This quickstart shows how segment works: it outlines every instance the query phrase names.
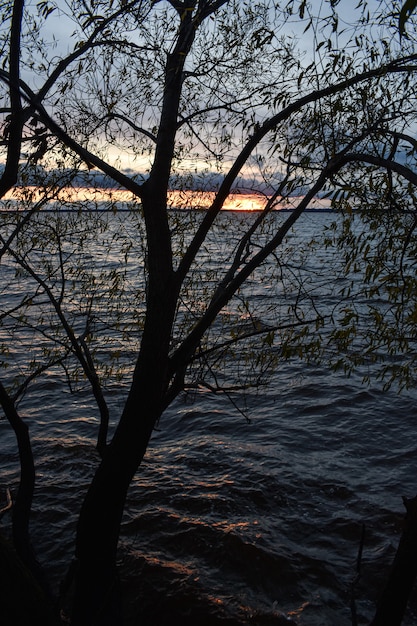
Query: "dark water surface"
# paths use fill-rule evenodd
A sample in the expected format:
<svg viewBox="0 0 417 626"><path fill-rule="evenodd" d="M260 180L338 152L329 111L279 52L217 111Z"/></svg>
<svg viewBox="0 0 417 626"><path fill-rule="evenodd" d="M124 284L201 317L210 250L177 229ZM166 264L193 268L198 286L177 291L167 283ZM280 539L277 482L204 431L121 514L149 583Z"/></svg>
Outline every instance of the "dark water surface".
<svg viewBox="0 0 417 626"><path fill-rule="evenodd" d="M170 624L278 624L280 616L289 616L298 624L308 626L347 626L351 624L351 600L354 595L360 624L368 622L399 539L403 509L401 496L413 497L417 490L416 392L383 391L380 384L363 385L360 373L349 378L296 360L280 365L267 390L246 393L245 402L249 423L227 399L202 391L179 397L162 418L144 462L130 490L121 534L120 561L130 623L163 626ZM96 410L89 396L79 392L73 396L54 374L36 384L20 406L33 434L38 473L32 525L34 545L57 586L71 558L77 511L97 461L94 446L97 421ZM2 485L17 486L16 449L6 421L0 421ZM363 524L365 535L360 581L353 587ZM122 407L122 394L113 389L109 400L115 417ZM417 624L417 598L414 593L405 625Z"/></svg>

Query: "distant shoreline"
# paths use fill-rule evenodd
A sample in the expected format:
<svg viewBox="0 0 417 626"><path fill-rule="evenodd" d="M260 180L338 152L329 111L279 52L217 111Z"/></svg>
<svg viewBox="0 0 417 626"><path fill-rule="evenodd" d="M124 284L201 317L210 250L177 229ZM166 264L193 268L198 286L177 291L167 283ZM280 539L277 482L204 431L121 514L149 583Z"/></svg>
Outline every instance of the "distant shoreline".
<svg viewBox="0 0 417 626"><path fill-rule="evenodd" d="M120 207L115 210L111 208L94 208L90 209L84 208L80 210L79 208L66 208L62 207L56 208L43 208L35 213L118 213L135 211L139 210L137 208L133 209L132 208ZM262 209L221 209L221 213L230 213L243 214L262 213ZM193 207L185 208L169 207L168 212L176 213L177 212L189 212L193 211L198 212L206 212L208 209L204 207ZM305 208L302 213L329 213L336 212L336 210L331 208ZM24 214L29 212L29 209L14 209L10 208L6 209L0 208L0 214L20 213ZM290 213L297 209L295 208L286 208L282 209L275 209L271 212L275 214L282 213Z"/></svg>
<svg viewBox="0 0 417 626"><path fill-rule="evenodd" d="M54 210L57 205L64 207L59 210L77 210L81 207L90 205L93 210L106 210L106 202L109 210L129 210L131 206L140 207L140 199L127 190L115 189L85 188L81 187L77 188L64 187L58 190L44 190L34 187L12 188L0 202L0 211L5 210L14 206L21 207L21 202L27 211L36 203L44 210ZM168 210L208 210L216 199L216 191L169 190L167 197ZM271 198L265 194L257 193L231 191L224 200L222 211L260 212L264 210ZM295 196L274 199L274 211L293 211L305 196ZM308 209L318 211L330 209L331 201L327 198L314 197L310 200Z"/></svg>

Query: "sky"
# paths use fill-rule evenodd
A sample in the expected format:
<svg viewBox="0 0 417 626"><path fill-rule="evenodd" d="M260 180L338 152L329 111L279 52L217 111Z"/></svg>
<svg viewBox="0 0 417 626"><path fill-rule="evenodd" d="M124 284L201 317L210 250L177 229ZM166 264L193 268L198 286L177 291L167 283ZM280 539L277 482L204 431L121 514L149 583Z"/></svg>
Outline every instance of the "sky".
<svg viewBox="0 0 417 626"><path fill-rule="evenodd" d="M54 52L55 60L61 55L65 54L72 50L75 41L70 36L74 29L70 21L57 13L52 13L46 22L45 39L50 40L55 39L57 43ZM300 45L305 51L305 63L309 63L309 57L313 54L314 44L312 28L303 33L308 17L306 13L304 19L300 20L299 16L295 15L286 26L288 34L297 34L300 38ZM114 163L119 160L119 166L125 170L146 171L150 164L149 158L145 157L141 160L137 158L133 161L128 153L110 145L108 149L110 160ZM340 23L349 31L349 24L354 16L356 3L351 0L340 0L337 6L337 11ZM317 11L324 15L329 14L329 2L325 0L312 0L313 13ZM371 7L377 7L382 3L378 0L369 0L367 4ZM58 5L65 6L65 0L58 0ZM31 77L27 76L27 81L31 84ZM343 35L339 43L343 44ZM38 3L32 0L35 7ZM198 168L199 164L192 164Z"/></svg>

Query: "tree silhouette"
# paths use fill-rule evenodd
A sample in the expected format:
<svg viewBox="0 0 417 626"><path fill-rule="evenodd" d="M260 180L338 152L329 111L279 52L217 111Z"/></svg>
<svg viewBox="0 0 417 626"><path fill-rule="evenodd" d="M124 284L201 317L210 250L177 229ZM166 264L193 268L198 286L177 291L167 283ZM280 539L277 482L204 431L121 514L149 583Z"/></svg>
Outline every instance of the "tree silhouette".
<svg viewBox="0 0 417 626"><path fill-rule="evenodd" d="M217 386L216 370L230 352L245 344L259 367L247 367L247 379L233 381L235 385L259 385L260 375L274 363L263 358L279 343L279 358L298 352L321 351L318 342L309 343L308 327L318 330L324 321L311 299L304 310L298 299L259 320L244 293L250 281L267 263L271 281L279 281L286 261L278 252L292 226L316 197L325 194L334 204L354 205L360 189L372 187L383 170L375 204L415 186L414 143L407 130L415 120L414 91L416 59L411 35L402 47L387 14L368 15L364 2L360 3L352 36L340 27L334 1L317 17L306 2L288 2L283 8L268 0L257 5L233 0L192 0L160 2L77 1L64 5L45 1L26 8L21 0L3 6L2 46L5 61L1 69L3 146L5 163L0 182L0 195L8 198L14 187L22 212L8 213L3 225L1 257L28 279L33 291L4 306L1 320L17 333L29 328L47 344L40 358L29 364L19 381L5 379L0 388L0 401L18 439L21 452L23 509L14 508L21 556L30 564L26 548L33 475L26 480L24 467L31 457L25 426L18 413L17 401L33 379L51 368L62 367L71 382L79 371L88 381L102 417L98 443L101 459L80 510L75 547L73 624L117 623L116 556L120 525L129 486L142 461L157 421L181 391L196 383ZM89 233L100 227L100 219L80 235L73 222L44 220L42 208L53 201L56 207L71 205L67 191L82 179L91 186L91 169L102 171L110 187L129 191L144 230L135 235L143 248L137 258L137 275L145 278L135 293L137 351L131 363L129 392L112 438L107 444L108 409L105 397L105 376L95 350L97 335L106 333L94 317L95 298L107 290L119 325L123 312L123 274L100 275L100 291L93 286L95 278L74 257L83 258ZM203 277L194 278L210 235L218 226L220 213L230 192L250 190L265 194L264 208L241 225L235 242L214 267L203 267ZM209 208L193 220L174 218L169 209L169 192L174 188L198 207L210 171L220 174ZM295 17L313 40L307 59L303 59L284 29ZM56 48L48 27L58 24L56 17L73 27L72 49ZM278 203L288 203L294 208L278 226L269 217ZM142 167L141 175L123 168L118 161L127 156ZM227 306L233 322L219 334L218 325ZM340 328L336 337L342 353L348 347ZM250 319L243 331L236 332L235 321ZM384 38L371 36L375 25L385 30ZM128 258L134 239L122 241ZM91 198L75 205L91 210ZM11 343L4 352L4 363L10 360ZM70 283L80 285L76 299Z"/></svg>

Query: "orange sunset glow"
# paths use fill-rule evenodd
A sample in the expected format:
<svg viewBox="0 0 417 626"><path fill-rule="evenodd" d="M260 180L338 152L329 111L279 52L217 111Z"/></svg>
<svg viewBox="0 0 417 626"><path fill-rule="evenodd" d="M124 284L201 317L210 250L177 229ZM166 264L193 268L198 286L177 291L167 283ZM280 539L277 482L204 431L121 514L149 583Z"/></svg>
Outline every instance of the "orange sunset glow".
<svg viewBox="0 0 417 626"><path fill-rule="evenodd" d="M57 202L69 204L76 204L87 201L93 205L99 203L132 203L135 199L134 195L127 190L119 189L84 187L66 187L59 189L51 189L46 192L48 202ZM170 190L168 194L168 207L174 209L209 209L215 197L215 191ZM241 193L233 192L227 197L223 206L223 210L242 211L263 211L268 200L268 196L260 193ZM6 203L11 201L17 204L17 208L27 209L28 205L45 199L45 190L34 187L16 187L8 192L0 203L0 208L7 208ZM292 197L275 202L274 210L290 209L296 207L301 198L297 197ZM316 198L310 204L310 208L329 208L330 201Z"/></svg>

